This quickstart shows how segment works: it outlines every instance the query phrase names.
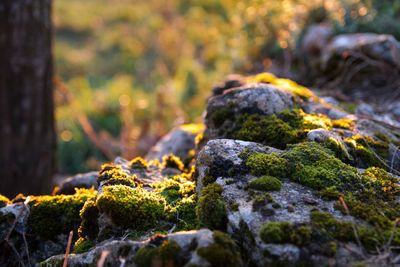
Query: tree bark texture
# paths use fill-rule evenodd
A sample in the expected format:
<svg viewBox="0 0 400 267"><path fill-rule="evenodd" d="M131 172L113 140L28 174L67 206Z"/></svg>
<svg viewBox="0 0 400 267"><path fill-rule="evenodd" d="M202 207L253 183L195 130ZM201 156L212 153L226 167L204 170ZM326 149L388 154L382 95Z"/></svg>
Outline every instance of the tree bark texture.
<svg viewBox="0 0 400 267"><path fill-rule="evenodd" d="M52 78L53 74L52 51L52 34L51 11L52 4L51 0L0 0L0 193L10 197L18 193L31 194L47 193L50 189L51 179L55 171L55 155L56 137L54 127L54 111Z"/></svg>

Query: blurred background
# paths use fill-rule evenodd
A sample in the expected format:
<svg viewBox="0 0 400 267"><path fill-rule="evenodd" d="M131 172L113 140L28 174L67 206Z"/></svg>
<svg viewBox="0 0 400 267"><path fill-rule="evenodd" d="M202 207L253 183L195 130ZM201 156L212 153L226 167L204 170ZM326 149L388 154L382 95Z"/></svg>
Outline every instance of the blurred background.
<svg viewBox="0 0 400 267"><path fill-rule="evenodd" d="M315 23L328 22L335 33L370 32L391 34L400 40L400 0L266 0L262 1L248 0L163 0L54 0L53 17L55 31L54 42L56 115L58 143L58 173L69 174L97 169L102 162L112 160L118 155L128 158L145 154L158 139L174 126L187 122L201 122L201 115L213 84L232 72L249 73L268 71L294 79L303 84L310 83L301 72L302 61L299 48L307 28Z"/></svg>

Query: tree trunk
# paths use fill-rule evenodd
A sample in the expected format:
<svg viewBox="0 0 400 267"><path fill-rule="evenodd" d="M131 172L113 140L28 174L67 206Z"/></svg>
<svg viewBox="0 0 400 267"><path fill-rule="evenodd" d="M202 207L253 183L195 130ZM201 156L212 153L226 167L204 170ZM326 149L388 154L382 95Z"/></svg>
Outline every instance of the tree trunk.
<svg viewBox="0 0 400 267"><path fill-rule="evenodd" d="M0 193L10 197L18 193L31 194L47 193L50 189L51 179L55 171L55 149L56 139L54 127L54 113L52 79L53 73L52 48L51 0L0 0Z"/></svg>

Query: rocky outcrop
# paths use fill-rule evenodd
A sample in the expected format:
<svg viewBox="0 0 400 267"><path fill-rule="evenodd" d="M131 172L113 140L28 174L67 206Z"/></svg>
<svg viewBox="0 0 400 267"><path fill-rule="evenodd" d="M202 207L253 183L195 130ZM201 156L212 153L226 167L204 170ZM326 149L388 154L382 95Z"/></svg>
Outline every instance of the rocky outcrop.
<svg viewBox="0 0 400 267"><path fill-rule="evenodd" d="M72 229L74 238L69 257L69 266L208 266L352 266L360 264L367 266L399 266L400 230L397 219L400 215L399 154L400 135L397 126L361 113L353 114L344 111L331 100L325 101L306 88L286 79L280 79L268 72L254 76L233 76L214 88L213 95L208 99L204 136L199 126L188 125L175 129L158 143L147 155L147 160L140 157L129 160L118 158L112 163L104 164L98 173L76 176L66 180L54 196L19 196L12 201L0 195L0 265L36 264L40 262L44 266L60 266L64 260L67 236Z"/></svg>

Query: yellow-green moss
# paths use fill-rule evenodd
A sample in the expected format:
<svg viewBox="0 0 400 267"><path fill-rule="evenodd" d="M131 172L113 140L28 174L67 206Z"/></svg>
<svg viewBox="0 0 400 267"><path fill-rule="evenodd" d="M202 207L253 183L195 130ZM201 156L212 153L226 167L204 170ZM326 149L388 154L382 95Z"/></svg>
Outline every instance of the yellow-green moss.
<svg viewBox="0 0 400 267"><path fill-rule="evenodd" d="M3 195L0 194L0 208L1 208L11 203L11 202L8 198Z"/></svg>
<svg viewBox="0 0 400 267"><path fill-rule="evenodd" d="M30 228L34 234L44 239L52 239L59 234L66 234L72 230L76 231L77 230L81 220L79 213L86 201L87 200L94 197L96 193L94 190L80 189L73 195L40 196L32 197L29 203L31 212L28 223Z"/></svg>
<svg viewBox="0 0 400 267"><path fill-rule="evenodd" d="M342 118L344 119L332 120L332 126L335 128L345 129L349 130L353 129L354 125L354 120L350 119Z"/></svg>
<svg viewBox="0 0 400 267"><path fill-rule="evenodd" d="M247 158L246 165L249 169L251 173L258 176L261 175L268 175L278 177L284 177L286 173L287 165L287 161L283 158L279 157L277 154L273 153L269 154L259 153L254 153Z"/></svg>
<svg viewBox="0 0 400 267"><path fill-rule="evenodd" d="M269 176L265 175L267 176L262 176L251 181L250 180L249 187L252 189L264 191L278 191L281 189L282 185L281 181L278 179L272 176Z"/></svg>
<svg viewBox="0 0 400 267"><path fill-rule="evenodd" d="M130 167L133 169L147 169L148 167L148 162L144 159L141 157L136 157L130 161Z"/></svg>
<svg viewBox="0 0 400 267"><path fill-rule="evenodd" d="M100 182L112 179L129 179L129 175L127 175L120 165L112 164L114 163L109 163L102 165L101 169L99 172L98 178L98 182Z"/></svg>
<svg viewBox="0 0 400 267"><path fill-rule="evenodd" d="M75 253L77 254L86 252L96 244L93 241L82 238L79 238L75 243L73 249L73 253Z"/></svg>
<svg viewBox="0 0 400 267"><path fill-rule="evenodd" d="M81 219L81 223L79 227L78 232L79 237L84 239L95 240L97 236L98 232L98 213L99 213L98 209L96 205L95 198L89 198L85 203L79 213Z"/></svg>
<svg viewBox="0 0 400 267"><path fill-rule="evenodd" d="M281 89L288 91L296 95L305 100L307 100L311 98L313 98L317 99L317 98L312 91L305 87L298 84L290 79L278 78L274 75L272 73L264 72L265 73L261 73L254 76L249 77L248 81L257 82L271 84L276 86Z"/></svg>
<svg viewBox="0 0 400 267"><path fill-rule="evenodd" d="M170 154L165 156L164 156L162 160L162 164L163 168L173 168L177 169L181 171L184 171L185 167L183 163L178 157L174 155Z"/></svg>
<svg viewBox="0 0 400 267"><path fill-rule="evenodd" d="M234 117L234 112L233 108L229 107L222 107L212 112L211 117L212 122L213 122L216 127L220 127L226 120L231 119L231 121Z"/></svg>
<svg viewBox="0 0 400 267"><path fill-rule="evenodd" d="M235 242L226 234L222 232L218 231L214 231L213 235L214 243L207 247L204 247L197 249L197 254L201 257L208 261L212 267L229 266L234 267L243 265L242 262L239 249Z"/></svg>
<svg viewBox="0 0 400 267"><path fill-rule="evenodd" d="M207 186L203 189L199 198L198 203L196 208L196 212L200 225L200 226L210 228L210 229L225 230L227 223L227 212L226 205L221 195L223 190L221 186L214 183Z"/></svg>
<svg viewBox="0 0 400 267"><path fill-rule="evenodd" d="M286 110L281 113L268 116L264 116L257 114L248 115L248 114L241 115L239 119L241 127L233 133L233 137L237 139L256 142L282 149L288 144L296 143L304 139L305 135L303 131L302 122L302 118L298 110L290 111Z"/></svg>
<svg viewBox="0 0 400 267"><path fill-rule="evenodd" d="M263 242L268 243L273 243L277 244L290 243L300 246L306 245L310 242L311 238L312 232L311 228L307 226L301 225L296 226L288 222L283 221L281 222L269 222L262 225L260 229L260 237Z"/></svg>
<svg viewBox="0 0 400 267"><path fill-rule="evenodd" d="M164 240L160 246L156 247L151 244L148 246L140 248L136 253L134 259L135 263L140 267L166 266L175 266L177 267L185 265L185 259L179 256L181 249L179 245L176 242L168 240Z"/></svg>
<svg viewBox="0 0 400 267"><path fill-rule="evenodd" d="M105 213L110 216L114 223L125 228L138 229L143 229L147 227L153 227L157 222L157 221L165 217L164 211L166 207L165 199L159 195L151 193L140 187L134 188L123 185L104 186L102 193L98 196L96 205L99 209L99 211Z"/></svg>

